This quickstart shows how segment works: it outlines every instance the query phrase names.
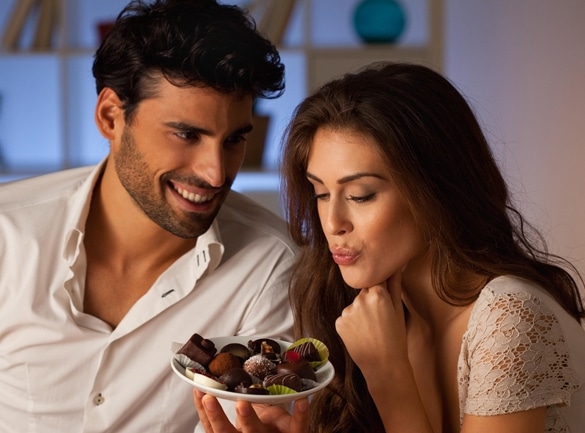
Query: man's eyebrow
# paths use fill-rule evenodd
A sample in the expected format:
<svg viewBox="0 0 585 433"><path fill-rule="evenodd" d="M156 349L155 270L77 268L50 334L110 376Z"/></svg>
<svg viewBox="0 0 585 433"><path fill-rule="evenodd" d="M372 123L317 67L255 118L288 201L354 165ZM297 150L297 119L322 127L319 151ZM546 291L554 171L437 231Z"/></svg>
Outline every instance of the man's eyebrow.
<svg viewBox="0 0 585 433"><path fill-rule="evenodd" d="M204 135L212 135L211 131L207 130L204 128L189 124L185 122L176 122L170 121L162 123L166 126L178 130L188 132L196 133ZM248 133L252 131L253 125L249 124L245 126L237 129L229 135L236 135Z"/></svg>
<svg viewBox="0 0 585 433"><path fill-rule="evenodd" d="M252 126L251 124L244 127L240 128L235 131L235 134L242 134L251 132L253 129L253 124Z"/></svg>
<svg viewBox="0 0 585 433"><path fill-rule="evenodd" d="M385 178L379 174L366 172L360 172L340 178L337 182L337 184L343 184L359 179L366 177L374 177L385 181ZM313 180L321 184L323 184L322 180L308 171L306 174L308 178Z"/></svg>
<svg viewBox="0 0 585 433"><path fill-rule="evenodd" d="M208 132L203 128L192 125L185 122L178 122L170 121L168 122L164 122L163 124L168 127L184 131L195 131L204 132L202 133Z"/></svg>

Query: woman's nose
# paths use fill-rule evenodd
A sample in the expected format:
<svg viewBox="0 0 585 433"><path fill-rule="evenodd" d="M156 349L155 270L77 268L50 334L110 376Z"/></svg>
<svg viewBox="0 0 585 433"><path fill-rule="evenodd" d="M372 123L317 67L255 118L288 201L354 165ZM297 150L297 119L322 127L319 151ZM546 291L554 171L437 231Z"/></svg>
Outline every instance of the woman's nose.
<svg viewBox="0 0 585 433"><path fill-rule="evenodd" d="M330 200L326 207L325 214L325 218L323 226L325 231L329 234L334 235L341 235L350 232L352 228L352 225L344 205L335 200Z"/></svg>

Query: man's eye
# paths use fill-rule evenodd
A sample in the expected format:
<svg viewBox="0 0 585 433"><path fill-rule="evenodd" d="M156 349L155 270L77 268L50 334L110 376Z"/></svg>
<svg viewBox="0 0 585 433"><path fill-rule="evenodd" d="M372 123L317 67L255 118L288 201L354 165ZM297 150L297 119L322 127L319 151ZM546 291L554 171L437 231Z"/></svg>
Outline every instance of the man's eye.
<svg viewBox="0 0 585 433"><path fill-rule="evenodd" d="M197 132L193 131L186 130L184 131L176 131L175 135L184 140L192 141L198 138L199 136Z"/></svg>
<svg viewBox="0 0 585 433"><path fill-rule="evenodd" d="M363 196L349 196L348 199L357 203L364 203L372 200L377 195L374 193Z"/></svg>
<svg viewBox="0 0 585 433"><path fill-rule="evenodd" d="M241 135L237 135L239 136L228 137L230 138L226 139L225 144L228 146L234 146L245 143L247 140L246 136Z"/></svg>

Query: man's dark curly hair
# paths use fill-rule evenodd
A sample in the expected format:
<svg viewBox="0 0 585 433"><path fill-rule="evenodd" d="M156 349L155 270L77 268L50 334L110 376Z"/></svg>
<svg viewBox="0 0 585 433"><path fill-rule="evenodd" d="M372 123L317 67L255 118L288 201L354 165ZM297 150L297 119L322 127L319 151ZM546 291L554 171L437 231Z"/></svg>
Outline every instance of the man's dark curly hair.
<svg viewBox="0 0 585 433"><path fill-rule="evenodd" d="M196 86L209 87L221 92L248 95L253 97L272 98L280 96L284 89L284 68L276 47L259 33L253 20L244 10L236 6L219 4L214 0L156 0L150 3L140 0L132 0L119 14L114 25L95 54L92 71L95 78L98 95L105 86L113 89L122 101L126 119L130 120L138 104L144 99L154 96L156 89L154 85L161 75L176 86Z"/></svg>

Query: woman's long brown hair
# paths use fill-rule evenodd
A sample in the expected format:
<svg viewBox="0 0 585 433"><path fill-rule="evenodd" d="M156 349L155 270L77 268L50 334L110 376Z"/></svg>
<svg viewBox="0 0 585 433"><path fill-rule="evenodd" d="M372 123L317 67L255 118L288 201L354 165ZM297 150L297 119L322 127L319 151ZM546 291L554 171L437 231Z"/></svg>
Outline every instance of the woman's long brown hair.
<svg viewBox="0 0 585 433"><path fill-rule="evenodd" d="M544 240L512 205L507 187L476 118L466 100L449 81L429 68L408 64L380 63L325 85L297 107L286 134L282 164L283 190L291 236L302 249L290 285L290 295L296 320L297 336L310 335L323 341L330 348L330 357L337 374L327 390L316 395L312 404L312 432L384 432L382 424L362 374L348 355L333 325L343 310L358 292L344 283L337 265L332 260L318 217L313 189L306 177L307 162L313 138L317 130L324 127L361 133L374 139L399 189L409 204L418 225L433 252L432 278L437 295L453 305L468 305L478 297L480 286L466 287L456 283L460 275L477 274L488 280L500 275L512 275L532 281L551 294L568 313L579 322L585 315L576 280L584 282L570 263L548 252Z"/></svg>

